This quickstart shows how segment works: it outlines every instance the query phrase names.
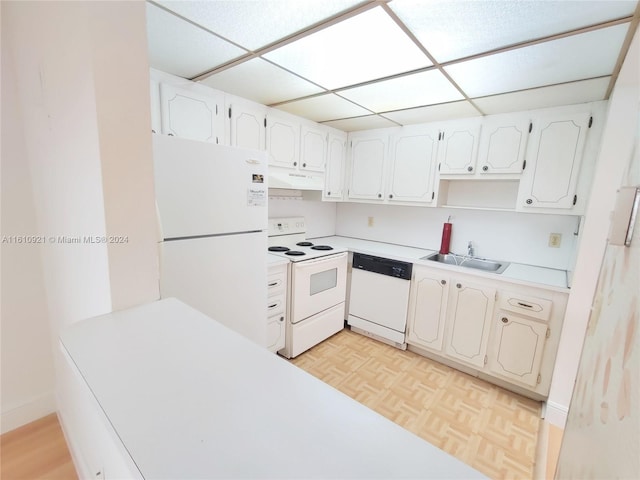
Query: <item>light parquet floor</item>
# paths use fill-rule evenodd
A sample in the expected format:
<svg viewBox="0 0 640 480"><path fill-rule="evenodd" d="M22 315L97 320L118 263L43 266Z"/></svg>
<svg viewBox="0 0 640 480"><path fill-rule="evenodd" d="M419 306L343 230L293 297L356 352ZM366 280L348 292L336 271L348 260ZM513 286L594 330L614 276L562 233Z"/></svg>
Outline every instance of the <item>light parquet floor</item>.
<svg viewBox="0 0 640 480"><path fill-rule="evenodd" d="M540 404L409 351L402 351L345 329L291 361L292 363L492 478L497 479L533 479L540 415Z"/></svg>

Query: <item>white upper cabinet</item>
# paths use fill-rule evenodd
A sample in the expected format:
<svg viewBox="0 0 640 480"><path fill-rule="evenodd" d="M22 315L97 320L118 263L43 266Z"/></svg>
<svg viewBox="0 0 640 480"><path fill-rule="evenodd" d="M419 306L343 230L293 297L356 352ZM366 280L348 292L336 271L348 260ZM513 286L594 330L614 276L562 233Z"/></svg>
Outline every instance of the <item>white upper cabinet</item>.
<svg viewBox="0 0 640 480"><path fill-rule="evenodd" d="M436 193L435 183L437 164L438 141L439 131L434 127L424 127L403 127L392 138L391 152L389 158L390 165L388 171L389 180L388 184L387 195L389 202L408 202L429 204L435 201Z"/></svg>
<svg viewBox="0 0 640 480"><path fill-rule="evenodd" d="M483 121L478 154L477 169L479 175L504 174L519 174L523 172L527 142L531 125L528 115L518 114L513 115L496 115L488 117Z"/></svg>
<svg viewBox="0 0 640 480"><path fill-rule="evenodd" d="M475 172L481 126L481 119L473 119L471 120L449 122L443 126L438 149L438 157L440 165L440 175L473 175Z"/></svg>
<svg viewBox="0 0 640 480"><path fill-rule="evenodd" d="M185 88L161 82L160 89L161 119L162 133L184 138L222 144L224 143L224 96L213 90L205 95L192 89Z"/></svg>
<svg viewBox="0 0 640 480"><path fill-rule="evenodd" d="M349 199L382 200L384 195L384 177L388 152L389 134L385 129L381 131L369 131L365 133L352 134L350 140L351 175L348 195Z"/></svg>
<svg viewBox="0 0 640 480"><path fill-rule="evenodd" d="M303 124L301 127L301 136L300 141L301 155L299 168L303 171L317 172L321 173L325 171L325 165L327 157L327 149L328 145L327 140L328 135L327 131L321 128Z"/></svg>
<svg viewBox="0 0 640 480"><path fill-rule="evenodd" d="M260 150L265 150L265 125L266 107L256 106L237 102L233 102L228 108L228 116L230 120L230 145L238 147Z"/></svg>
<svg viewBox="0 0 640 480"><path fill-rule="evenodd" d="M328 138L327 156L325 176L325 187L323 193L323 199L328 200L343 200L344 195L345 170L347 135L345 134L329 133Z"/></svg>
<svg viewBox="0 0 640 480"><path fill-rule="evenodd" d="M300 124L289 119L284 118L269 112L267 115L266 140L266 148L268 153L269 165L274 166L290 168L297 168L300 158Z"/></svg>
<svg viewBox="0 0 640 480"><path fill-rule="evenodd" d="M590 113L559 114L552 112L533 119L533 127L526 168L521 181L518 199L518 210L523 211L541 209L571 209L577 200L576 189L587 135L590 125Z"/></svg>

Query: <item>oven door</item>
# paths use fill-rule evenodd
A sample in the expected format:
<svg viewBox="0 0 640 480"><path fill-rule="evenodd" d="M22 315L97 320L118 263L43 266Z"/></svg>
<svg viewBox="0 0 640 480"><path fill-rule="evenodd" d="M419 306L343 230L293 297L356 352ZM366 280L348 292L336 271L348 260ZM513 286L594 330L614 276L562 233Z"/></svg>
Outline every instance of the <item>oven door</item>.
<svg viewBox="0 0 640 480"><path fill-rule="evenodd" d="M346 290L347 252L323 257L312 260L296 262L292 263L291 310L291 322L295 324L309 317L345 301Z"/></svg>

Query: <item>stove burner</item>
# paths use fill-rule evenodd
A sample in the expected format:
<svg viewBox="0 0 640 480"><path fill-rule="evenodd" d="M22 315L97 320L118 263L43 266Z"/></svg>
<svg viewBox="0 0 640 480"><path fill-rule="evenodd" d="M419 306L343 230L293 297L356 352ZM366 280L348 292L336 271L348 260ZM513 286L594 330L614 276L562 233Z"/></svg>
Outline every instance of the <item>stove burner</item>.
<svg viewBox="0 0 640 480"><path fill-rule="evenodd" d="M326 245L315 245L317 246L312 246L311 249L316 250L326 251L329 250L333 250L333 247Z"/></svg>
<svg viewBox="0 0 640 480"><path fill-rule="evenodd" d="M268 251L277 252L286 252L290 250L289 248L282 246L271 246L273 247L268 247Z"/></svg>
<svg viewBox="0 0 640 480"><path fill-rule="evenodd" d="M306 241L303 241L295 244L298 246L305 247L312 247L314 243Z"/></svg>
<svg viewBox="0 0 640 480"><path fill-rule="evenodd" d="M285 255L297 256L301 256L305 255L305 253L300 251L290 250L286 252Z"/></svg>

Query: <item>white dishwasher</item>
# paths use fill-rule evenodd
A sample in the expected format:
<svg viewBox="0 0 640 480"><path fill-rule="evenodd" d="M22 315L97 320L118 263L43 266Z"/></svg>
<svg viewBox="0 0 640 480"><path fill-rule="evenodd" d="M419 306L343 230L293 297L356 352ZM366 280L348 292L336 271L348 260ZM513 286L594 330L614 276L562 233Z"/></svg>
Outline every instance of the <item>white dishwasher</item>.
<svg viewBox="0 0 640 480"><path fill-rule="evenodd" d="M408 307L412 264L404 262L355 252L353 256L348 318L347 322L353 331L376 339L402 349L406 349L405 335Z"/></svg>

